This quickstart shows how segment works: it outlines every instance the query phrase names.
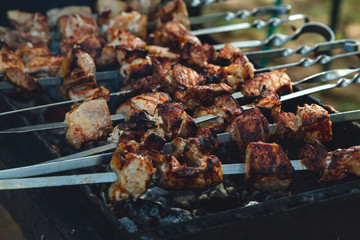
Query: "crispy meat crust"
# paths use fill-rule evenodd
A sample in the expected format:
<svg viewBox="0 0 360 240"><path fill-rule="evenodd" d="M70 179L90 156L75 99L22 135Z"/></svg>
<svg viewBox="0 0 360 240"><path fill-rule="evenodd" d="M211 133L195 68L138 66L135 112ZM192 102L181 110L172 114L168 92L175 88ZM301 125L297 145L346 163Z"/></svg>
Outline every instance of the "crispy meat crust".
<svg viewBox="0 0 360 240"><path fill-rule="evenodd" d="M98 32L98 27L95 19L90 16L87 16L79 14L71 14L67 15L64 15L58 18L58 29L63 39L70 38L79 38L85 35L90 34L97 34Z"/></svg>
<svg viewBox="0 0 360 240"><path fill-rule="evenodd" d="M280 95L288 94L292 92L292 87L290 77L285 73L285 69L281 70L275 70L268 72L256 74L255 76L248 80L243 83L241 92L247 97L254 97L259 96L264 86L276 92Z"/></svg>
<svg viewBox="0 0 360 240"><path fill-rule="evenodd" d="M280 146L274 143L270 144L261 142L252 142L248 144L246 149L245 168L246 168L245 179L247 185L250 189L268 192L275 192L281 190L285 190L289 186L292 181L293 177L294 169L290 161Z"/></svg>
<svg viewBox="0 0 360 240"><path fill-rule="evenodd" d="M33 92L38 89L40 85L39 81L35 78L26 73L24 70L18 68L12 67L7 69L5 77L5 80L10 82L13 84L21 91Z"/></svg>
<svg viewBox="0 0 360 240"><path fill-rule="evenodd" d="M298 140L302 138L300 131L300 125L298 124L296 115L290 112L281 112L281 113L277 115L276 120L276 125L277 123L275 135L279 138L283 140L297 141Z"/></svg>
<svg viewBox="0 0 360 240"><path fill-rule="evenodd" d="M259 109L254 108L244 112L232 120L226 128L225 132L230 132L233 143L228 144L231 146L237 144L237 149L242 156L244 154L247 146L250 142L254 142L261 141L265 142L269 139L270 135L269 128L269 124L265 117L261 113Z"/></svg>
<svg viewBox="0 0 360 240"><path fill-rule="evenodd" d="M147 29L148 17L145 15L135 11L131 11L133 12L123 12L118 15L113 19L113 23L111 24L111 28L113 28L121 30L128 31L132 34L143 39L145 39L147 35Z"/></svg>
<svg viewBox="0 0 360 240"><path fill-rule="evenodd" d="M264 115L270 115L271 119L276 119L278 115L281 111L281 103L280 98L276 92L266 88L263 88L263 89L260 95L255 99L251 105L258 108L262 111Z"/></svg>
<svg viewBox="0 0 360 240"><path fill-rule="evenodd" d="M72 49L74 45L78 45L79 46L90 54L93 59L96 59L100 57L101 53L102 50L106 43L105 40L96 34L87 34L76 38L71 38L65 39L60 42L60 49L62 54L66 54L67 53Z"/></svg>
<svg viewBox="0 0 360 240"><path fill-rule="evenodd" d="M42 43L35 43L33 44L29 42L27 42L27 43L18 48L15 53L20 57L25 64L31 59L37 56L49 55L51 52L49 48L45 45Z"/></svg>
<svg viewBox="0 0 360 240"><path fill-rule="evenodd" d="M331 161L329 165L325 169L322 174L320 180L326 182L337 181L346 177L352 174L360 177L360 146L355 146L347 149L341 149L330 152L327 156L326 161Z"/></svg>
<svg viewBox="0 0 360 240"><path fill-rule="evenodd" d="M111 170L115 172L117 176L117 180L109 187L108 193L110 201L115 202L130 198L135 200L143 194L147 190L148 186L151 181L154 170L151 164L147 158L141 155L133 153L128 153L124 154L116 150L113 154L110 164Z"/></svg>
<svg viewBox="0 0 360 240"><path fill-rule="evenodd" d="M101 86L97 88L80 91L73 90L69 90L69 96L71 100L87 98L85 99L89 100L100 98L104 98L107 101L111 100L110 99L110 94L109 90L102 86Z"/></svg>
<svg viewBox="0 0 360 240"><path fill-rule="evenodd" d="M108 136L108 135L112 130L112 123L110 118L110 114L108 106L106 102L103 98L99 98L81 103L76 105L73 109L66 114L65 118L65 122L67 126L67 130L65 135L67 140L71 146L77 149L81 147L84 143L93 140L97 140Z"/></svg>
<svg viewBox="0 0 360 240"><path fill-rule="evenodd" d="M43 55L41 56L36 56L30 59L26 64L26 71L31 74L35 74L35 75L40 77L55 76L58 72L64 59L64 57L63 56L53 55Z"/></svg>
<svg viewBox="0 0 360 240"><path fill-rule="evenodd" d="M308 143L303 146L300 150L298 157L301 161L302 164L305 165L306 169L313 174L319 175L326 167L326 158L328 153L325 147L319 142L316 142L312 143Z"/></svg>
<svg viewBox="0 0 360 240"><path fill-rule="evenodd" d="M24 69L24 65L19 56L9 49L8 48L8 47L4 45L1 49L0 52L0 73L2 74L6 72L9 68L17 68L22 70Z"/></svg>
<svg viewBox="0 0 360 240"><path fill-rule="evenodd" d="M161 25L174 19L176 19L182 23L187 30L190 30L190 23L187 8L185 3L181 0L174 0L170 2L169 2L156 13L154 21L158 29Z"/></svg>

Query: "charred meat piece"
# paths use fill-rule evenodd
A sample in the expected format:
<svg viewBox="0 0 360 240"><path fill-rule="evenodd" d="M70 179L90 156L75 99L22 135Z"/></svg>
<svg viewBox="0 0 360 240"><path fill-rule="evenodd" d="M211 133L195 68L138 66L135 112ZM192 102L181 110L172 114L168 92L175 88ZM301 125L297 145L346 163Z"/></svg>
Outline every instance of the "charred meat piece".
<svg viewBox="0 0 360 240"><path fill-rule="evenodd" d="M250 105L252 107L256 107L260 109L265 116L269 116L272 119L276 119L278 115L281 111L281 103L280 98L276 92L266 88L263 88L262 92L261 93Z"/></svg>
<svg viewBox="0 0 360 240"><path fill-rule="evenodd" d="M108 136L108 135L113 129L108 106L105 99L101 98L98 98L75 105L73 109L66 114L65 118L65 122L67 126L66 139L71 146L78 149L86 142L103 138Z"/></svg>
<svg viewBox="0 0 360 240"><path fill-rule="evenodd" d="M78 45L89 53L93 59L97 59L101 54L101 52L106 43L104 42L106 41L96 34L88 34L77 38L71 38L65 39L60 42L60 49L63 54L67 53L72 49L74 45Z"/></svg>
<svg viewBox="0 0 360 240"><path fill-rule="evenodd" d="M101 86L97 88L80 91L72 90L70 88L69 92L69 96L71 100L79 99L83 99L85 98L88 100L100 98L104 98L107 101L111 100L110 99L110 94L109 90L102 86Z"/></svg>
<svg viewBox="0 0 360 240"><path fill-rule="evenodd" d="M93 58L85 50L75 45L62 62L58 75L62 76L64 79L64 85L59 87L59 95L63 96L66 100L68 97L68 89L79 90L85 90L98 87L95 79L96 67Z"/></svg>
<svg viewBox="0 0 360 240"><path fill-rule="evenodd" d="M196 43L201 45L200 41L197 37L192 34L188 32L184 25L177 19L174 19L164 24L156 30L153 33L149 34L149 38L148 40L149 44L157 45L166 47L170 47L173 50L179 52L187 42Z"/></svg>
<svg viewBox="0 0 360 240"><path fill-rule="evenodd" d="M27 62L25 67L26 71L30 74L35 75L38 77L43 77L56 76L64 59L64 57L62 56L54 55L50 54L50 55L37 56L32 58Z"/></svg>
<svg viewBox="0 0 360 240"><path fill-rule="evenodd" d="M110 25L111 28L127 31L128 31L132 34L143 39L145 39L147 35L147 26L148 20L147 16L138 12L134 11L130 12L123 12L116 16L115 17Z"/></svg>
<svg viewBox="0 0 360 240"><path fill-rule="evenodd" d="M250 78L254 77L254 69L253 64L249 61L247 57L243 55L242 55L238 57L229 65L221 68L219 73L218 73L221 77L222 75L221 81L227 84L232 87L233 90L236 91L240 89L242 85L243 84L247 84L247 82L252 80ZM262 89L262 86L259 89L259 95Z"/></svg>
<svg viewBox="0 0 360 240"><path fill-rule="evenodd" d="M146 43L142 40L134 35L130 34L129 32L120 30L116 30L116 36L114 36L112 41L109 43L102 49L100 58L96 59L96 61L97 65L101 67L105 67L109 65L114 65L118 63L117 60L117 48L121 49L122 48L130 50L143 49L146 45Z"/></svg>
<svg viewBox="0 0 360 240"><path fill-rule="evenodd" d="M121 113L125 115L127 115L126 116L125 120L129 120L132 115L138 112L145 111L150 115L153 116L157 107L158 104L165 103L171 101L171 99L166 93L160 92L156 92L152 93L147 93L141 94L130 99L128 101L117 108L116 113L120 114Z"/></svg>
<svg viewBox="0 0 360 240"><path fill-rule="evenodd" d="M302 164L306 166L307 171L314 175L318 175L325 169L327 164L326 162L326 158L328 154L328 153L325 147L319 142L315 142L313 143L308 143L303 146L300 150L298 157L301 161Z"/></svg>
<svg viewBox="0 0 360 240"><path fill-rule="evenodd" d="M146 77L134 80L132 79L130 79L122 90L129 90L133 92L139 92L137 93L146 92L154 92L158 90L159 84L157 80L152 76L148 76Z"/></svg>
<svg viewBox="0 0 360 240"><path fill-rule="evenodd" d="M148 16L150 21L151 20L152 20L161 2L161 0L149 0L145 1L141 0L128 0L126 1L128 5L132 10L137 11Z"/></svg>
<svg viewBox="0 0 360 240"><path fill-rule="evenodd" d="M8 48L5 44L1 49L0 52L0 73L2 74L6 72L9 68L17 68L21 70L24 70L24 65L19 56L9 49Z"/></svg>
<svg viewBox="0 0 360 240"><path fill-rule="evenodd" d="M99 25L106 25L110 23L113 17L121 13L122 12L127 10L128 6L129 5L124 2L119 0L97 0L96 3L96 10L98 14L98 19Z"/></svg>
<svg viewBox="0 0 360 240"><path fill-rule="evenodd" d="M158 104L155 112L154 117L161 119L159 126L163 129L165 133L166 139L170 140L176 137L180 137L187 138L195 135L195 134L198 129L198 127L193 118L188 115L184 110L181 103L168 103L170 102L162 104Z"/></svg>
<svg viewBox="0 0 360 240"><path fill-rule="evenodd" d="M245 111L230 122L225 131L231 133L231 138L233 142L229 144L232 147L237 146L237 152L238 150L242 156L244 154L247 146L250 142L255 142L260 141L265 142L269 139L270 135L269 130L269 124L265 117L261 113L259 109L254 108L249 110Z"/></svg>
<svg viewBox="0 0 360 240"><path fill-rule="evenodd" d="M148 57L144 57L146 58L137 58L131 61L121 65L120 70L120 74L123 78L124 85L129 85L129 82L142 78L146 77L151 75L152 71L151 63L151 59Z"/></svg>
<svg viewBox="0 0 360 240"><path fill-rule="evenodd" d="M150 45L145 47L145 48L148 52L148 55L149 57L162 58L175 60L179 59L179 55L172 52L171 52L169 48L152 45Z"/></svg>
<svg viewBox="0 0 360 240"><path fill-rule="evenodd" d="M192 66L195 68L200 68L207 65L209 63L213 61L216 52L213 46L208 44L204 44L204 45L196 43L191 41L187 41L182 47L180 51L180 56L182 63L188 66Z"/></svg>
<svg viewBox="0 0 360 240"><path fill-rule="evenodd" d="M115 151L112 156L110 164L111 170L115 172L117 176L117 180L110 187L108 191L109 198L111 202L118 202L130 198L135 200L143 194L147 189L152 177L154 170L151 164L147 158L139 154L131 153L122 154L117 151Z"/></svg>
<svg viewBox="0 0 360 240"><path fill-rule="evenodd" d="M161 25L174 19L176 19L181 22L180 23L184 25L184 27L188 30L190 30L190 24L189 17L186 5L182 0L172 0L172 1L168 3L163 7L156 13L154 21L157 28L161 26Z"/></svg>
<svg viewBox="0 0 360 240"><path fill-rule="evenodd" d="M245 165L246 171L245 176L245 180L250 189L255 190L267 192L274 192L284 190L288 188L292 181L293 177L294 169L290 161L280 146L274 143L252 142L248 144L246 150Z"/></svg>
<svg viewBox="0 0 360 240"><path fill-rule="evenodd" d="M223 83L218 84L212 84L188 87L186 91L177 91L175 94L175 98L183 103L188 109L195 110L199 107L206 107L210 106L214 104L216 98L222 95L231 95L232 91L231 87Z"/></svg>
<svg viewBox="0 0 360 240"><path fill-rule="evenodd" d="M290 141L296 141L302 138L300 130L301 124L300 126L296 116L296 115L290 112L281 112L281 113L277 115L276 122L277 126L276 127L275 135L279 138L283 140Z"/></svg>
<svg viewBox="0 0 360 240"><path fill-rule="evenodd" d="M332 181L336 181L344 178L349 175L353 175L360 176L360 146L356 146L346 149L341 149L331 152L327 155L326 162L330 161L330 164L325 169L322 174L320 180L326 182Z"/></svg>
<svg viewBox="0 0 360 240"><path fill-rule="evenodd" d="M146 155L152 162L153 166L156 168L157 184L161 187L171 189L206 189L212 186L219 184L223 179L222 175L221 162L217 156L213 155L205 155L192 164L190 165L184 164L180 164L178 160L174 156L170 155L160 152L150 152Z"/></svg>
<svg viewBox="0 0 360 240"><path fill-rule="evenodd" d="M69 7L60 8L62 9L56 8L52 9L46 12L47 18L48 16L50 26L53 27L55 26L58 20L61 16L67 15L71 15L78 14L82 16L84 16L91 17L92 11L91 13L91 8L87 6L67 6Z"/></svg>
<svg viewBox="0 0 360 240"><path fill-rule="evenodd" d="M27 33L27 37L32 43L36 43L40 42L46 45L49 45L51 41L50 29L47 17L40 13L34 13L34 14L23 12L16 10L12 10L7 12L7 14L10 24L14 26L16 29Z"/></svg>
<svg viewBox="0 0 360 240"><path fill-rule="evenodd" d="M206 116L211 114L219 117L215 119L204 122L197 124L202 128L207 128L214 129L218 133L224 132L227 125L229 121L242 113L242 109L238 102L230 95L222 95L214 99L214 105L207 107L200 107L196 109L193 115L194 119L202 116Z"/></svg>
<svg viewBox="0 0 360 240"><path fill-rule="evenodd" d="M22 60L25 64L31 59L38 56L48 55L52 53L51 52L49 48L45 45L42 43L32 43L28 42L17 49L15 52Z"/></svg>
<svg viewBox="0 0 360 240"><path fill-rule="evenodd" d="M25 44L26 43L31 41L31 39L29 39L29 34L19 30L6 28L1 26L0 27L0 38L4 40L4 41L10 49L16 49Z"/></svg>
<svg viewBox="0 0 360 240"><path fill-rule="evenodd" d="M256 75L250 79L244 82L241 90L243 94L247 97L254 97L259 96L264 86L276 92L281 96L282 95L287 94L292 92L292 87L290 77L285 73L285 69L282 70L274 70L270 72L260 73Z"/></svg>
<svg viewBox="0 0 360 240"><path fill-rule="evenodd" d="M320 106L315 104L309 105L305 104L304 107L298 107L297 112L297 120L301 126L301 132L303 136L304 142L311 143L317 141L322 142L326 142L332 140L332 124L330 120L330 115L325 109Z"/></svg>
<svg viewBox="0 0 360 240"><path fill-rule="evenodd" d="M10 82L16 86L20 91L23 91L32 92L39 88L40 84L38 80L28 74L23 70L19 68L13 67L7 69L5 77L5 80Z"/></svg>
<svg viewBox="0 0 360 240"><path fill-rule="evenodd" d="M221 49L220 49L216 57L216 64L222 66L227 66L234 62L243 56L241 50L230 43L228 43Z"/></svg>
<svg viewBox="0 0 360 240"><path fill-rule="evenodd" d="M58 18L58 29L63 39L70 38L79 38L85 35L90 34L98 34L98 27L95 19L90 16L86 16L78 14L72 14L68 15L64 15Z"/></svg>

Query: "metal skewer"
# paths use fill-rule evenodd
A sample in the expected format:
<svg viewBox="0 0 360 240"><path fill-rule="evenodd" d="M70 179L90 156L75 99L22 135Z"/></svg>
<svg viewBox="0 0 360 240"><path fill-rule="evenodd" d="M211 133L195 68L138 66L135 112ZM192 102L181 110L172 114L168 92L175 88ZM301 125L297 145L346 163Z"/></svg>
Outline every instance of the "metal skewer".
<svg viewBox="0 0 360 240"><path fill-rule="evenodd" d="M35 176L66 171L71 170L88 167L95 166L101 164L108 163L111 157L111 153L107 153L103 154L100 154L88 157L75 157L73 154L73 159L69 159L65 160L61 159L56 159L42 163L34 165L24 167L2 170L0 172L0 179L18 178ZM330 114L330 120L334 123L347 121L351 121L360 119L360 110L349 111L340 113L336 113ZM227 143L232 141L230 133L221 133L217 135L220 144ZM167 153L171 153L173 150L171 143L166 143L162 150ZM113 143L102 146L107 148L106 151L115 149L118 146L114 143ZM273 134L276 129L276 124L270 124L270 133ZM298 163L295 167L304 169L305 168ZM102 152L98 150L92 153L98 153Z"/></svg>

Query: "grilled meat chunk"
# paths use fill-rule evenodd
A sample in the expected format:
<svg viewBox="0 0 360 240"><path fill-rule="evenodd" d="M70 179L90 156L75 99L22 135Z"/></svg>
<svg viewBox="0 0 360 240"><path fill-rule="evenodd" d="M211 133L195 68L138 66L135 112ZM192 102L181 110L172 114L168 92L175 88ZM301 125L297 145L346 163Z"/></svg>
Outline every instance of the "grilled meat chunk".
<svg viewBox="0 0 360 240"><path fill-rule="evenodd" d="M227 66L234 62L243 56L241 50L230 43L226 43L224 47L221 49L219 51L216 57L216 64L222 66Z"/></svg>
<svg viewBox="0 0 360 240"><path fill-rule="evenodd" d="M66 139L72 147L78 149L86 142L103 138L108 136L108 135L113 129L108 106L105 99L101 98L98 98L75 105L73 109L66 114L65 118L65 122L67 126Z"/></svg>
<svg viewBox="0 0 360 240"><path fill-rule="evenodd" d="M124 88L121 89L124 90L129 90L133 92L139 92L137 93L148 92L154 92L158 90L159 84L157 80L152 76L148 76L143 78L142 78L134 80L135 79L130 79L126 84Z"/></svg>
<svg viewBox="0 0 360 240"><path fill-rule="evenodd" d="M321 143L317 141L317 142L305 144L300 150L298 157L301 161L302 164L306 166L307 171L313 175L319 175L326 167L326 158L328 154L328 153L326 149Z"/></svg>
<svg viewBox="0 0 360 240"><path fill-rule="evenodd" d="M265 142L269 139L270 135L269 128L269 124L265 117L261 113L259 109L254 108L244 112L232 120L227 127L225 132L231 132L231 138L233 142L229 144L233 149L235 144L237 147L237 151L242 155L244 154L247 146L250 142L255 142L260 141Z"/></svg>
<svg viewBox="0 0 360 240"><path fill-rule="evenodd" d="M276 116L276 129L275 134L277 138L288 141L296 141L302 138L300 130L301 125L297 122L297 118L296 115L290 112L282 112Z"/></svg>
<svg viewBox="0 0 360 240"><path fill-rule="evenodd" d="M206 107L210 106L214 103L216 98L222 95L231 95L232 92L231 87L223 83L218 84L212 84L197 86L193 86L189 87L184 91L177 91L175 94L175 98L183 103L188 109L195 110L202 106Z"/></svg>
<svg viewBox="0 0 360 240"><path fill-rule="evenodd" d="M86 98L88 100L100 98L104 98L107 101L111 100L110 99L110 94L109 90L102 86L101 86L97 88L80 91L72 90L71 88L69 91L69 97L71 100L82 99Z"/></svg>
<svg viewBox="0 0 360 240"><path fill-rule="evenodd" d="M32 43L28 42L17 49L15 52L22 60L25 64L31 59L38 56L48 55L52 53L51 52L49 48L45 45L42 43Z"/></svg>
<svg viewBox="0 0 360 240"><path fill-rule="evenodd" d="M257 74L253 77L243 83L241 91L247 97L254 97L259 96L264 86L276 92L280 95L288 94L292 92L292 88L291 81L288 75L286 74L285 69L281 70L274 70L270 72L261 73Z"/></svg>
<svg viewBox="0 0 360 240"><path fill-rule="evenodd" d="M16 86L20 91L23 91L32 92L39 88L40 84L38 80L28 74L23 70L19 68L13 67L7 69L5 77L5 80L10 82Z"/></svg>
<svg viewBox="0 0 360 240"><path fill-rule="evenodd" d="M111 21L113 17L119 14L124 11L128 8L128 4L122 1L118 0L97 0L96 3L96 10L98 14L98 19L99 25L105 25L110 24Z"/></svg>
<svg viewBox="0 0 360 240"><path fill-rule="evenodd" d="M70 6L59 9L60 8L54 8L46 12L47 18L48 16L50 26L53 27L57 24L58 20L61 16L68 15L72 15L77 14L82 16L91 17L92 11L91 13L91 8L87 6Z"/></svg>
<svg viewBox="0 0 360 240"><path fill-rule="evenodd" d="M7 14L10 24L14 26L17 30L25 32L27 36L26 38L32 43L36 43L40 42L47 46L51 43L50 29L47 17L40 13L34 13L34 14L23 12L16 10L12 10L7 12Z"/></svg>
<svg viewBox="0 0 360 240"><path fill-rule="evenodd" d="M170 21L174 19L176 19L188 30L190 30L190 24L189 17L186 5L182 0L172 0L172 1L168 3L163 7L156 13L154 21L157 28L164 24L165 23Z"/></svg>
<svg viewBox="0 0 360 240"><path fill-rule="evenodd" d="M50 54L50 55L37 56L32 58L27 62L25 67L26 71L30 74L35 75L38 77L44 77L55 76L58 72L64 58L63 56L54 55Z"/></svg>
<svg viewBox="0 0 360 240"><path fill-rule="evenodd" d="M150 152L146 155L152 162L153 166L156 168L157 184L161 187L171 189L206 189L212 186L219 184L223 179L222 175L221 162L215 155L206 155L191 162L184 164L180 164L178 160L174 156L159 152Z"/></svg>
<svg viewBox="0 0 360 240"><path fill-rule="evenodd" d="M93 59L97 59L101 54L101 52L106 43L104 42L106 41L96 34L87 34L77 38L71 38L65 39L60 42L60 49L63 54L67 53L72 49L74 45L78 45L89 53Z"/></svg>
<svg viewBox="0 0 360 240"><path fill-rule="evenodd" d="M181 103L168 103L170 102L162 104L158 104L155 112L154 117L161 119L159 122L159 126L163 129L165 133L166 139L170 140L176 137L180 137L187 138L195 135L195 134L198 129L198 127L193 118L188 115L184 110Z"/></svg>
<svg viewBox="0 0 360 240"><path fill-rule="evenodd" d="M265 116L268 116L272 118L270 119L276 119L278 115L281 111L281 103L280 98L276 92L266 88L263 88L263 89L261 93L249 106L259 108Z"/></svg>
<svg viewBox="0 0 360 240"><path fill-rule="evenodd" d="M211 114L219 117L212 120L209 120L198 124L200 128L207 128L214 129L218 133L224 132L227 125L229 121L242 113L242 109L237 101L230 95L222 95L215 98L213 106L207 107L200 107L196 109L193 115L194 119L202 116L206 116Z"/></svg>
<svg viewBox="0 0 360 240"><path fill-rule="evenodd" d="M149 57L162 58L175 60L179 59L179 55L175 53L171 52L169 48L152 45L148 45L150 46L145 46L145 48L148 52L148 55Z"/></svg>
<svg viewBox="0 0 360 240"><path fill-rule="evenodd" d="M150 115L153 116L157 107L158 104L165 103L171 101L171 99L168 95L168 94L161 92L156 92L152 93L147 93L141 94L130 99L128 101L117 108L116 113L126 115L126 116L125 120L129 120L131 116L138 112L145 111Z"/></svg>
<svg viewBox="0 0 360 240"><path fill-rule="evenodd" d="M303 136L304 142L311 143L317 141L322 142L326 142L332 140L332 124L330 120L330 116L326 110L320 106L315 104L309 105L305 104L304 107L298 107L297 112L297 120L301 126L301 132Z"/></svg>
<svg viewBox="0 0 360 240"><path fill-rule="evenodd" d="M216 52L215 48L211 45L207 44L199 44L195 42L189 41L187 41L182 47L180 51L180 56L182 63L188 66L191 66L195 68L200 68L207 65L209 63L213 61Z"/></svg>
<svg viewBox="0 0 360 240"><path fill-rule="evenodd" d="M90 16L88 16L77 14L70 14L68 15L64 15L58 18L58 29L60 33L62 38L66 39L67 38L79 38L85 35L90 34L98 34L98 27L95 19Z"/></svg>
<svg viewBox="0 0 360 240"><path fill-rule="evenodd" d="M75 45L62 62L58 74L64 78L64 85L58 88L59 94L66 99L68 98L68 93L69 89L77 90L85 90L98 87L95 79L96 67L93 58L85 50Z"/></svg>
<svg viewBox="0 0 360 240"><path fill-rule="evenodd" d="M128 31L132 34L143 39L145 39L147 35L147 27L148 17L145 15L135 11L131 11L133 12L122 12L113 19L112 24L110 24L110 27L116 29L122 30L124 31Z"/></svg>
<svg viewBox="0 0 360 240"><path fill-rule="evenodd" d="M117 151L115 151L112 156L110 164L111 170L115 172L117 176L116 182L111 185L108 191L109 198L111 202L118 202L130 198L135 200L143 194L147 189L152 177L154 170L151 164L147 158L139 154L131 153L122 154Z"/></svg>
<svg viewBox="0 0 360 240"><path fill-rule="evenodd" d="M128 0L126 1L129 7L130 5L132 9L148 16L150 21L151 20L152 20L161 2L161 0L145 0L147 1L139 0Z"/></svg>
<svg viewBox="0 0 360 240"><path fill-rule="evenodd" d="M344 178L349 175L353 175L360 176L360 146L354 146L347 149L339 149L329 153L326 158L326 162L330 161L330 164L326 167L321 176L320 180L325 182L336 181Z"/></svg>
<svg viewBox="0 0 360 240"><path fill-rule="evenodd" d="M0 52L0 74L4 74L9 68L17 68L21 70L24 70L24 65L19 56L9 49L8 48L5 44L1 49Z"/></svg>
<svg viewBox="0 0 360 240"><path fill-rule="evenodd" d="M152 69L151 64L152 66L151 59L148 57L140 57L134 59L130 61L126 61L123 65L122 63L120 69L120 74L123 78L124 85L129 85L129 82L142 78L146 77L151 75L152 71Z"/></svg>
<svg viewBox="0 0 360 240"><path fill-rule="evenodd" d="M245 165L246 171L245 176L245 180L250 189L255 190L267 192L274 192L287 189L291 183L293 178L294 169L290 161L286 155L281 147L275 143L252 142L248 144L246 150Z"/></svg>

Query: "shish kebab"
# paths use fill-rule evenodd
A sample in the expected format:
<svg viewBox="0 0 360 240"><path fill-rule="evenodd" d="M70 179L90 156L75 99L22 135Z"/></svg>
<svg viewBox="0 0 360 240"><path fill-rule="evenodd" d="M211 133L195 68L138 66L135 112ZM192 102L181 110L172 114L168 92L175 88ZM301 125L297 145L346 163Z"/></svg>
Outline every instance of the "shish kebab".
<svg viewBox="0 0 360 240"><path fill-rule="evenodd" d="M352 79L341 78L337 83L333 84L328 84L307 89L286 95L280 96L280 101L285 101L315 93L327 90L338 87L346 87L353 83L360 83L360 75L356 74ZM56 123L52 123L42 124L30 126L18 127L0 131L0 134L23 133L27 132L47 130L67 127L67 124L63 122L58 122ZM212 115L202 116L194 119L196 123L200 123L205 121L212 120L218 116ZM115 114L110 116L112 121L121 120L125 119L127 117L122 114ZM324 72L324 76L333 76L334 71L330 71L328 72ZM313 78L312 77L318 78L320 74L316 74L316 75L309 77L310 83ZM245 109L250 109L246 105L241 107ZM302 82L303 80L299 81Z"/></svg>
<svg viewBox="0 0 360 240"><path fill-rule="evenodd" d="M109 160L109 153L104 153L106 154L97 155L90 157L70 159L61 161L53 160L43 163L30 166L0 171L0 179L26 177L63 171L86 167L94 166L105 162ZM313 116L313 122L307 122L303 120L304 124L303 129L309 129L303 131L313 131L312 125L322 128L328 129L318 135L314 133L305 134L305 138L306 142L322 141L329 141L331 138L331 133L327 133L327 130L331 131L331 127L327 126L330 122L335 123L360 119L360 110L351 111L340 113L328 114L315 105L313 106L307 106L299 109L300 118L306 117L306 111L308 115L312 113L318 112L317 121L314 121L314 114ZM280 126L273 124L269 125L269 134L271 135L276 134L281 135L286 138L288 134L291 139L298 134L294 133L295 129L291 122L292 120L288 118L288 113L283 113L280 118ZM237 128L233 129L230 125L228 132L218 134L216 136L220 143L226 143L234 141L235 131L244 136L247 136L245 129L241 130ZM242 143L238 142L238 148L241 144L241 149L244 149L247 141L263 141L267 140L267 137L256 136L247 140ZM172 152L174 149L174 144L179 145L175 142L173 143L167 143L162 147L162 151L167 152ZM114 143L109 150L116 148L118 144ZM305 115L301 117L301 111L304 111ZM239 141L239 137L235 137L236 141ZM318 117L324 115L325 118ZM326 114L328 116L328 120L326 120ZM251 113L247 115L251 116L253 114ZM256 114L259 118L261 115ZM324 133L324 137L320 135ZM101 151L95 151L98 153ZM286 121L282 120L281 119L285 119Z"/></svg>

